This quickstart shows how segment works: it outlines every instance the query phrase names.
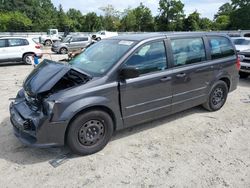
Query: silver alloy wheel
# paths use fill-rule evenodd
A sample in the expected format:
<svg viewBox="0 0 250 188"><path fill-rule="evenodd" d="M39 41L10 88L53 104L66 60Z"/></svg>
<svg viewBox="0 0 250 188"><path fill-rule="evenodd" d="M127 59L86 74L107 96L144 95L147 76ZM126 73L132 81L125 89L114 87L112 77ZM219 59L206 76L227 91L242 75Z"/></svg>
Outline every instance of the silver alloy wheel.
<svg viewBox="0 0 250 188"><path fill-rule="evenodd" d="M31 65L32 63L32 55L27 55L26 57L25 55L25 60L24 60L26 64L27 64Z"/></svg>

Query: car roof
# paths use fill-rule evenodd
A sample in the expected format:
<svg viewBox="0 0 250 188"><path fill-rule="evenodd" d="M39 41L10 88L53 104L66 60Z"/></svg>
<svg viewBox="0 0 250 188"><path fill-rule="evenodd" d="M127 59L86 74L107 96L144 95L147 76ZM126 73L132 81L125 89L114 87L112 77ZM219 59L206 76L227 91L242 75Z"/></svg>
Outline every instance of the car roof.
<svg viewBox="0 0 250 188"><path fill-rule="evenodd" d="M190 36L188 37L198 36L196 37L203 35L209 35L224 36L229 38L226 34L214 32L154 32L152 33L134 34L126 34L112 37L109 39L124 40L141 41L149 39L158 38L181 36L187 37Z"/></svg>
<svg viewBox="0 0 250 188"><path fill-rule="evenodd" d="M250 40L250 38L244 37L230 37L235 40L235 39L239 39Z"/></svg>
<svg viewBox="0 0 250 188"><path fill-rule="evenodd" d="M2 36L4 37L0 37L2 39L27 39L30 37L26 37L14 36Z"/></svg>

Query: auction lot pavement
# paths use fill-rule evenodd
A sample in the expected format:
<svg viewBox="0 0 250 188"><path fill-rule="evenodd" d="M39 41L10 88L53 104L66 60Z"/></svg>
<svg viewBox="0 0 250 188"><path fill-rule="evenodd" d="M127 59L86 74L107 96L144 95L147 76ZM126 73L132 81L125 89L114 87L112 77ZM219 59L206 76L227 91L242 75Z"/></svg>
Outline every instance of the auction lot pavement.
<svg viewBox="0 0 250 188"><path fill-rule="evenodd" d="M220 111L212 113L198 107L170 116L160 120L141 125L115 133L110 143L99 153L82 157L71 155L66 148L37 149L22 145L13 134L8 112L9 98L13 98L21 87L23 81L27 75L33 68L28 65L8 65L0 66L0 89L1 93L0 110L0 187L116 187L200 187L250 187L250 78L241 80L237 90L230 94L226 104ZM55 169L50 162L60 162L60 157L65 157ZM55 60L65 57L57 55L46 56Z"/></svg>

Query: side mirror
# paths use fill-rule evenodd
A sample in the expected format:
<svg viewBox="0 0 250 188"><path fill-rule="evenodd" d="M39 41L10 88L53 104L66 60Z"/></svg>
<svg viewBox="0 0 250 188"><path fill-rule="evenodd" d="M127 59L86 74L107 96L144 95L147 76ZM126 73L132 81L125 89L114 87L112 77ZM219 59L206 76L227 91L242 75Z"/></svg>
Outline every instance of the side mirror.
<svg viewBox="0 0 250 188"><path fill-rule="evenodd" d="M120 73L120 78L124 80L127 79L129 79L139 77L140 74L139 71L132 67L125 67L127 68L123 68Z"/></svg>

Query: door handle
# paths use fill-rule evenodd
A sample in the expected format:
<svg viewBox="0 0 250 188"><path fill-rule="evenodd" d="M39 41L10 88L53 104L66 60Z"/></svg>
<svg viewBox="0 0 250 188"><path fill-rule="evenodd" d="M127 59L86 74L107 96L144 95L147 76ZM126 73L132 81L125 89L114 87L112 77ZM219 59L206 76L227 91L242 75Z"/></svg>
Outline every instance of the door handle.
<svg viewBox="0 0 250 188"><path fill-rule="evenodd" d="M164 77L160 79L162 82L170 81L172 78L173 77Z"/></svg>
<svg viewBox="0 0 250 188"><path fill-rule="evenodd" d="M182 78L186 76L186 73L179 73L181 74L177 74L176 77L178 78Z"/></svg>

